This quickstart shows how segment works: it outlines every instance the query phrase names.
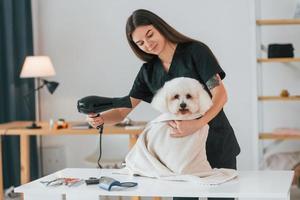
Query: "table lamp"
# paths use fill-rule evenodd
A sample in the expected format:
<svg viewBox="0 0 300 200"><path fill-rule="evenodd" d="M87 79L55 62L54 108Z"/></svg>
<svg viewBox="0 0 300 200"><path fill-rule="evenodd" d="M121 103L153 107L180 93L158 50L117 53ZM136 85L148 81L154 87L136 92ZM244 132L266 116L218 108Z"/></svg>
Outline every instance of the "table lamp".
<svg viewBox="0 0 300 200"><path fill-rule="evenodd" d="M42 84L37 87L27 94L25 96L26 103L29 109L29 103L27 99L28 96L34 92L38 91L45 86L47 87L48 91L52 94L53 94L59 84L58 82L50 81L48 81L44 79L40 79L42 77L48 77L53 76L55 75L55 71L51 61L49 57L47 56L27 56L25 59L20 76L22 78L38 78L42 81ZM41 128L41 127L37 125L34 120L31 126L30 126L26 128L33 129L37 129ZM38 81L38 85L39 83L41 81Z"/></svg>

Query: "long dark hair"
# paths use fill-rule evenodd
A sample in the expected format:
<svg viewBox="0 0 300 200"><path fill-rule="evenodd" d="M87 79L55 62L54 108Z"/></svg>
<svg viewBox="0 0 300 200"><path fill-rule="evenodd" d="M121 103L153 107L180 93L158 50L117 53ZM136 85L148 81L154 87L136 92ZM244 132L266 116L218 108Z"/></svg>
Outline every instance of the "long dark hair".
<svg viewBox="0 0 300 200"><path fill-rule="evenodd" d="M128 42L133 51L136 55L136 56L142 60L147 62L157 56L155 55L146 53L140 49L132 39L132 34L135 29L140 26L151 25L152 25L169 41L173 43L182 43L195 41L197 41L184 35L180 33L168 24L161 18L155 14L147 10L143 9L138 9L133 12L129 17L126 24L126 34Z"/></svg>

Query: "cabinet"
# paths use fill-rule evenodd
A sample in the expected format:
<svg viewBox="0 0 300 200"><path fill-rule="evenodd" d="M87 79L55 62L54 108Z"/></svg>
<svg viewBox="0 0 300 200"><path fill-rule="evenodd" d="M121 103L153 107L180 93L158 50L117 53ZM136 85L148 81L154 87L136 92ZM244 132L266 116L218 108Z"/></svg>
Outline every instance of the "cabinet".
<svg viewBox="0 0 300 200"><path fill-rule="evenodd" d="M274 134L274 129L279 128L295 128L300 130L300 54L294 50L295 58L267 58L266 52L266 46L270 43L293 43L295 49L300 49L300 23L300 19L265 19L260 15L264 11L261 7L260 1L256 0L256 7L256 24L257 74L257 87L258 99L257 97L258 133L257 138L259 150L257 162L260 162L263 157L264 152L267 147L279 141L294 140L298 140L300 146L300 134L296 134L292 135L288 134ZM290 96L281 98L280 93L282 89L286 89L290 92ZM270 41L267 44L264 39L268 38L268 34L275 41ZM289 29L292 28L294 37L289 36L292 34L287 34ZM289 71L289 73L284 73L280 74L281 69L283 71ZM292 80L293 82L289 84L285 82ZM276 70L277 74L275 75L271 75ZM277 27L271 31L270 27ZM289 85L293 88L284 88ZM268 106L272 103L273 109ZM281 119L283 122L282 124L278 123ZM284 108L288 105L289 109ZM269 29L268 31L264 31L264 29ZM277 108L281 109L280 111L276 110ZM299 27L295 29L295 25ZM277 121L272 123L272 120ZM284 121L289 123L284 124ZM266 87L266 83L269 85ZM278 37L273 37L275 35Z"/></svg>

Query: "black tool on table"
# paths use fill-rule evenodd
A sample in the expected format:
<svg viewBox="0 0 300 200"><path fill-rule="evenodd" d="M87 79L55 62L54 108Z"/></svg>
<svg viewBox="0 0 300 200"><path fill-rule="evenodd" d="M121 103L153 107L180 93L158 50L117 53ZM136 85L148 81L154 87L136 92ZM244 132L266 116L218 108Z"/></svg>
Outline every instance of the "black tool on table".
<svg viewBox="0 0 300 200"><path fill-rule="evenodd" d="M90 177L89 179L85 180L86 185L92 185L99 184L99 180L101 179L94 177Z"/></svg>

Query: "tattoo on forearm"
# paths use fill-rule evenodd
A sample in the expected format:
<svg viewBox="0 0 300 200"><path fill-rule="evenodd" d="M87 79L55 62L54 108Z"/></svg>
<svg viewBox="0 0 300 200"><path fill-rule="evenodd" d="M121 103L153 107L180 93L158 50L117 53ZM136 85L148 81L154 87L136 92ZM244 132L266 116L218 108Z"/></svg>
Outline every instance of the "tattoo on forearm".
<svg viewBox="0 0 300 200"><path fill-rule="evenodd" d="M217 75L215 75L211 77L206 83L207 86L209 90L210 90L220 85L220 77Z"/></svg>

